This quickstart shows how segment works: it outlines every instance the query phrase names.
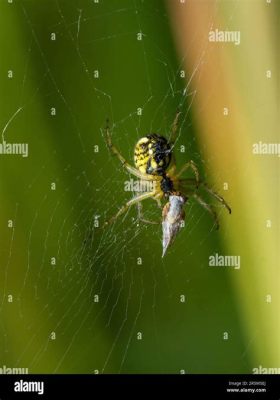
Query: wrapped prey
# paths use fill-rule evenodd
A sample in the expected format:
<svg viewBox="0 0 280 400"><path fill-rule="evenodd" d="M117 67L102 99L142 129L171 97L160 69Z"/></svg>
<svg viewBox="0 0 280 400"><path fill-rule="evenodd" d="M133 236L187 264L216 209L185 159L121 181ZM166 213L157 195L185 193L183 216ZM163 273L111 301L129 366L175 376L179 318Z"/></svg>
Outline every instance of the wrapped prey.
<svg viewBox="0 0 280 400"><path fill-rule="evenodd" d="M164 257L168 247L172 244L180 229L185 218L185 213L183 208L187 200L181 193L172 193L169 197L169 201L165 205L162 212L162 218L163 216L162 225L162 233L163 231L162 246L163 248L162 257Z"/></svg>

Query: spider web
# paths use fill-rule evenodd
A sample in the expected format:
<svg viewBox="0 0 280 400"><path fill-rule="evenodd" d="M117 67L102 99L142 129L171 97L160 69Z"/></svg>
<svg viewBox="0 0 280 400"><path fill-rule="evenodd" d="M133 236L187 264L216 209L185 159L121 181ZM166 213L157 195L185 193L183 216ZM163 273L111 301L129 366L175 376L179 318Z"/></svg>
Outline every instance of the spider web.
<svg viewBox="0 0 280 400"><path fill-rule="evenodd" d="M206 180L210 159L203 159L203 143L198 147L192 113L196 95L193 78L198 79L208 48L204 49L194 70L186 71L186 79L180 77L187 54L176 60L167 11L162 1L12 1L1 0L3 18L18 20L19 27L13 44L19 43L20 51L13 60L15 79L1 119L5 139L29 143L29 159L3 158L2 189L10 194L1 206L1 226L6 227L8 219L13 221L12 227L5 230L2 246L1 295L1 359L4 366L29 368L29 372L54 373L101 373L216 372L238 372L248 369L242 339L235 341L227 351L221 335L222 331L238 332L239 321L225 276L208 272L208 256L221 248L219 236L209 215L191 199L188 204L186 223L166 257L161 259L161 225L146 225L138 221L136 207L132 208L105 230L101 225L135 194L124 190L124 182L131 178L107 149L104 139L104 125L109 117L113 142L131 164L134 145L140 137L152 131L168 137L178 108L182 111L174 152L179 167L192 158ZM148 200L143 203L145 217L160 221L161 213L155 202ZM226 172L216 171L215 187L221 192ZM197 39L195 31L189 39L194 47ZM216 291L225 299L222 307ZM206 284L210 276L216 286ZM222 356L223 351L228 354L228 363ZM218 214L225 211L217 204ZM52 32L56 35L56 40L49 39ZM7 34L11 33L11 26L7 26ZM56 115L50 114L54 106ZM202 119L204 110L199 110Z"/></svg>

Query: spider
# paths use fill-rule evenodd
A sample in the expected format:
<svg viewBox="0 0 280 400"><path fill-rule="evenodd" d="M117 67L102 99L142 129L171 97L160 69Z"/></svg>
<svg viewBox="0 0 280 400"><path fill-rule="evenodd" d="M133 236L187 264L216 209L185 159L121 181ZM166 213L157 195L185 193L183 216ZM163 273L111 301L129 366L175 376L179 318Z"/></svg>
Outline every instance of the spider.
<svg viewBox="0 0 280 400"><path fill-rule="evenodd" d="M198 193L198 189L202 188L218 201L231 213L231 209L222 196L215 192L204 182L200 180L199 172L195 163L191 160L184 164L178 172L172 152L178 131L178 124L180 112L178 110L171 128L171 134L169 140L157 134L153 133L139 139L135 146L134 155L134 159L135 167L129 164L114 145L112 141L108 123L105 129L105 134L106 142L113 155L117 156L124 168L131 174L138 178L141 183L152 183L152 190L139 193L120 208L118 212L108 221L104 225L110 224L123 214L133 205L137 205L138 211L138 219L146 223L161 223L144 219L142 213L142 201L146 199L151 198L155 200L160 208L161 206L161 199L167 201L162 210L162 223L163 237L162 241L163 251L162 256L164 256L168 247L174 240L183 223L185 216L183 208L187 201L190 197L194 198L198 203L210 213L215 222L217 229L219 225L216 213L212 206L205 201ZM182 178L183 173L190 169L195 177L192 178Z"/></svg>

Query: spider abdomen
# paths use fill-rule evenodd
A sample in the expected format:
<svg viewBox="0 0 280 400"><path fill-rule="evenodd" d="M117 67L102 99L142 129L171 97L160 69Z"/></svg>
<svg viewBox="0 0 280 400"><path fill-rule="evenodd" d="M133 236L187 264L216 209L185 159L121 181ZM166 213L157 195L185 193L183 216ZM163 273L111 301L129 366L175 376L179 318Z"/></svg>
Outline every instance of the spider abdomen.
<svg viewBox="0 0 280 400"><path fill-rule="evenodd" d="M145 137L141 138L137 143L135 147L134 154L134 159L135 165L138 170L143 173L154 175L164 175L170 163L171 159L171 148L167 140L163 137L159 135L155 134L150 134Z"/></svg>

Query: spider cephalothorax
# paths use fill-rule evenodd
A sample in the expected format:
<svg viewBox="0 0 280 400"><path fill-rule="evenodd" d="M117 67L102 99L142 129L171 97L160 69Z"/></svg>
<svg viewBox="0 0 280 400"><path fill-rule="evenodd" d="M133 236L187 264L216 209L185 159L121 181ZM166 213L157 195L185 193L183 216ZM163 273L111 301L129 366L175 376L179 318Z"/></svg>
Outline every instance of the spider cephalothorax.
<svg viewBox="0 0 280 400"><path fill-rule="evenodd" d="M142 182L148 182L153 183L150 191L139 193L120 208L116 215L109 220L105 225L109 224L129 209L131 205L136 204L138 208L138 218L144 222L155 223L154 221L145 220L142 216L142 201L149 198L155 199L160 206L162 198L168 200L163 208L162 217L162 228L163 236L162 243L163 251L162 256L164 256L168 247L171 245L183 224L185 216L184 207L189 197L192 197L212 215L218 228L218 222L216 213L210 205L197 193L199 188L201 187L214 197L225 207L231 212L230 208L223 198L218 194L208 187L206 183L200 181L198 169L192 160L188 161L178 172L174 161L171 166L172 150L174 145L177 129L179 113L178 112L172 126L171 137L170 141L160 135L154 134L150 134L138 140L135 147L134 154L135 167L131 166L120 153L112 143L110 132L108 126L106 129L106 137L107 143L113 154L117 156L128 172L138 178ZM195 178L181 179L181 175L190 168L194 174Z"/></svg>

